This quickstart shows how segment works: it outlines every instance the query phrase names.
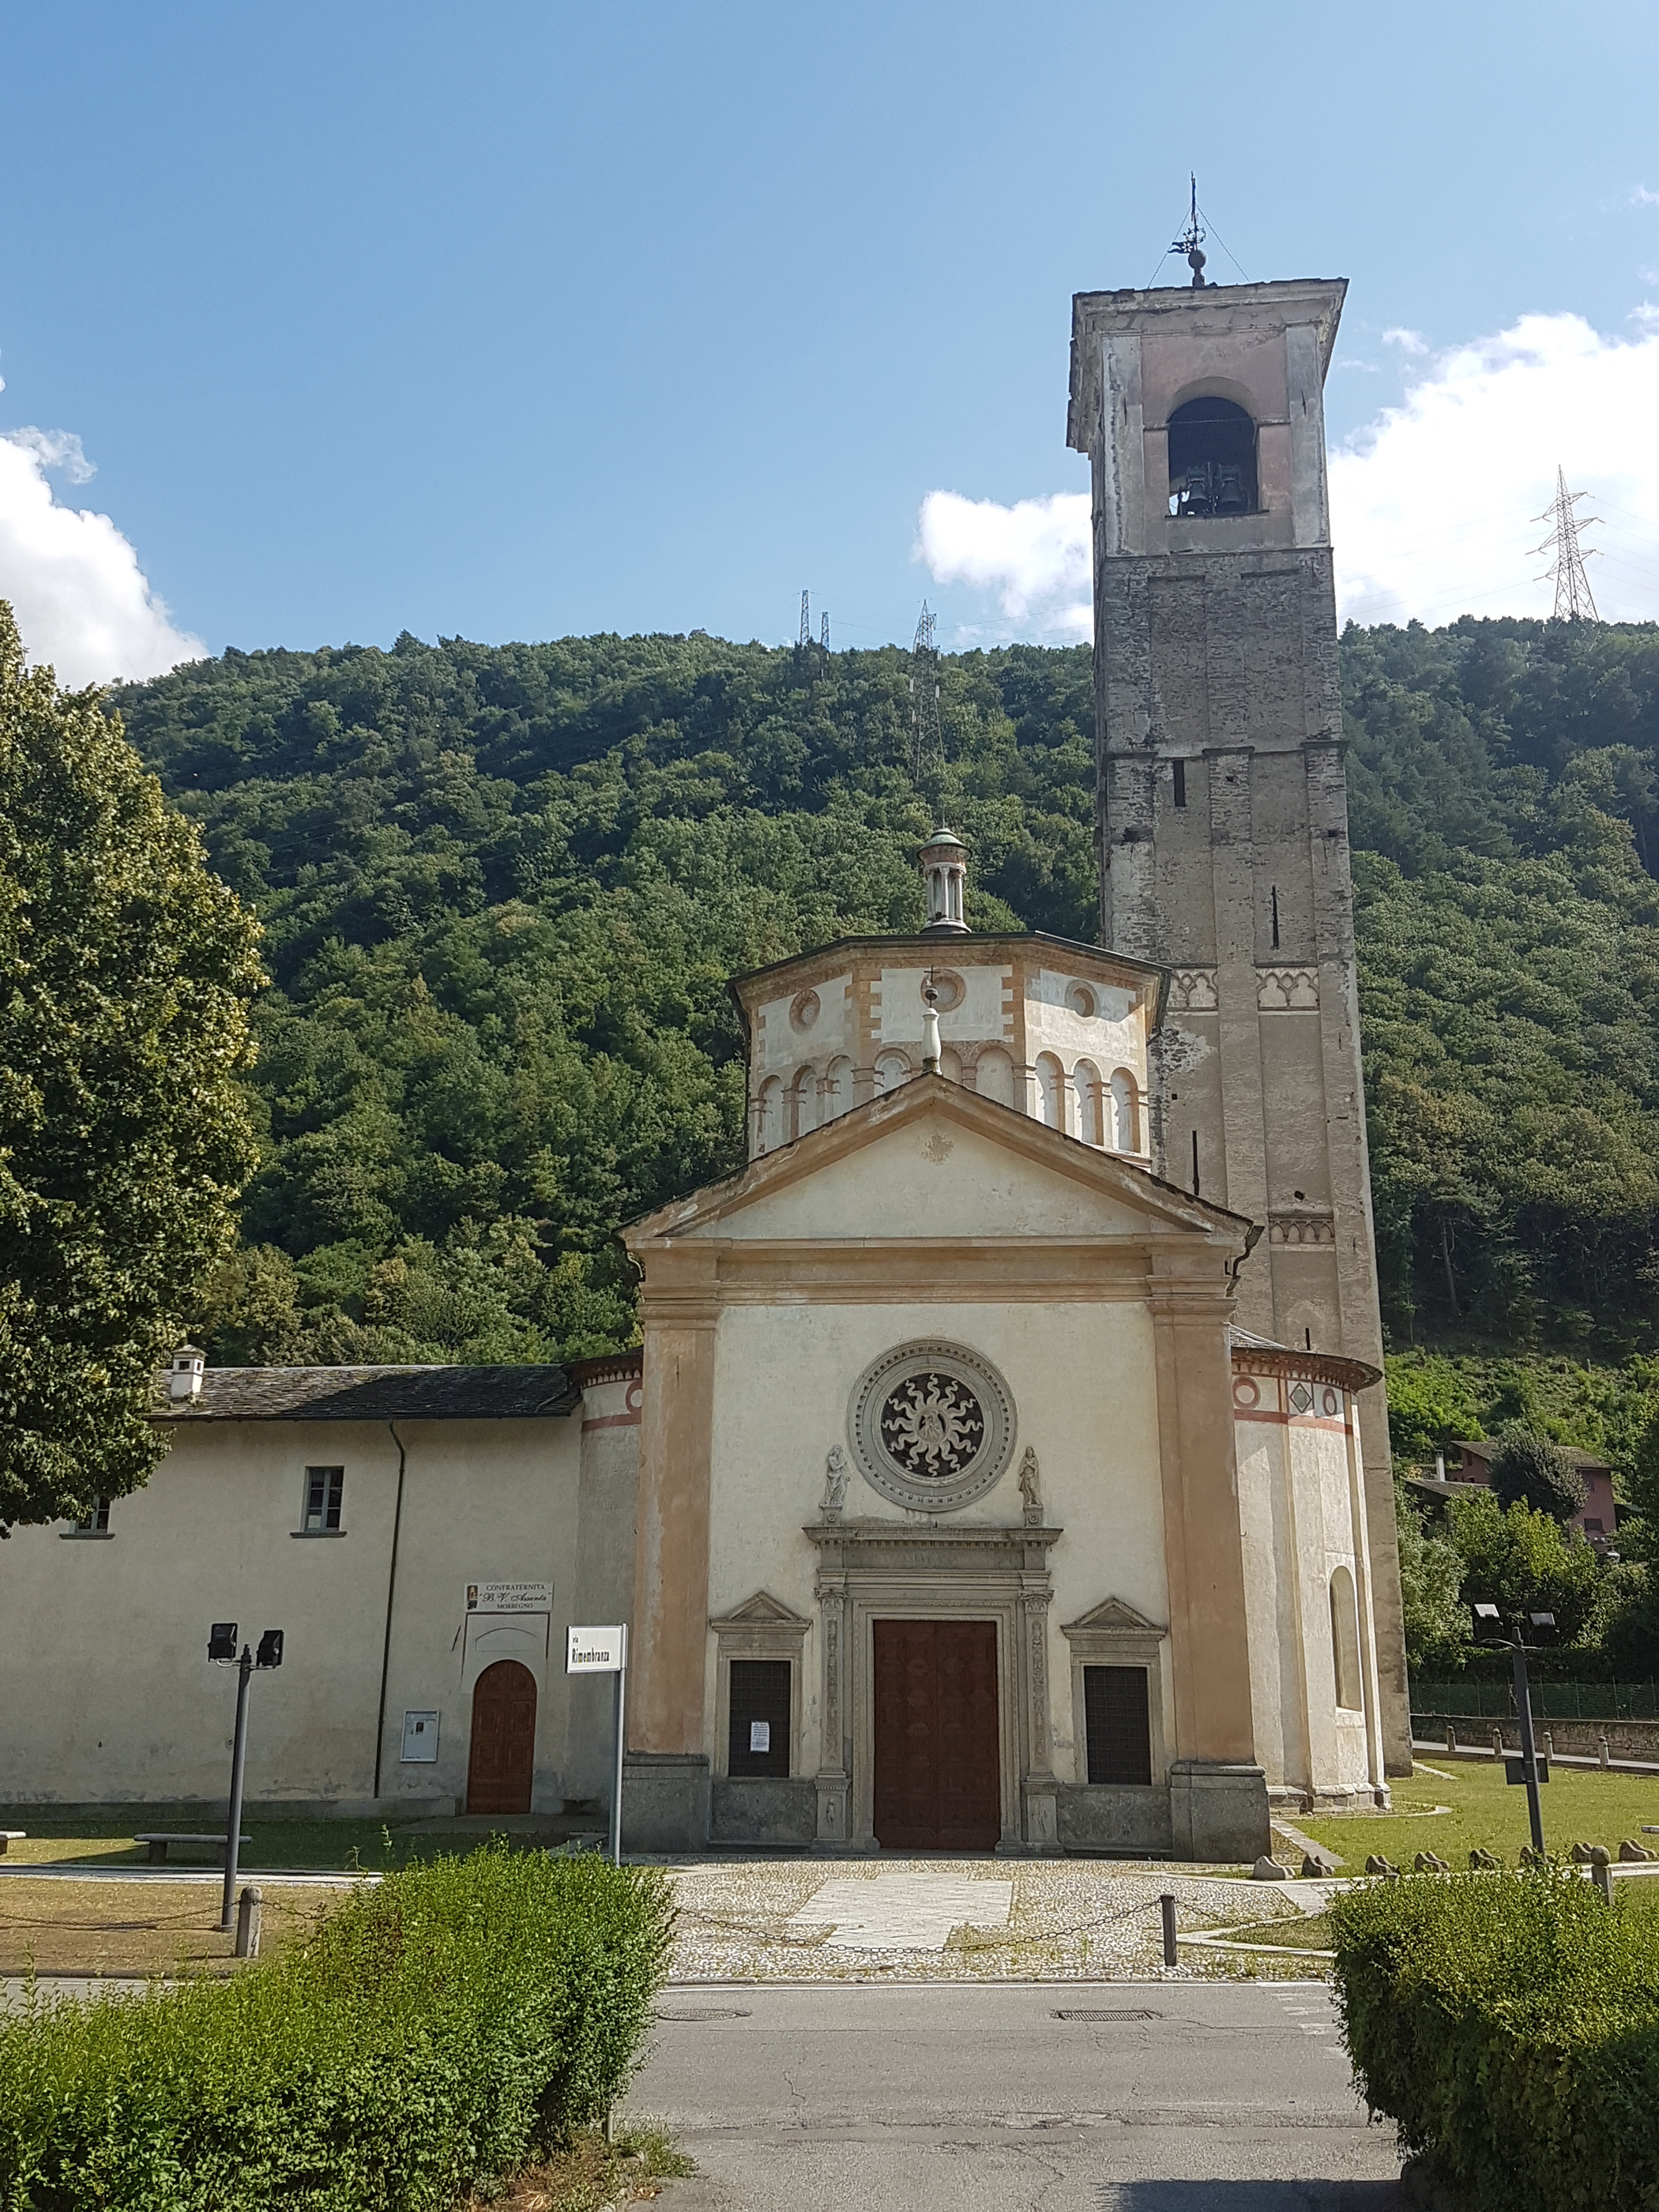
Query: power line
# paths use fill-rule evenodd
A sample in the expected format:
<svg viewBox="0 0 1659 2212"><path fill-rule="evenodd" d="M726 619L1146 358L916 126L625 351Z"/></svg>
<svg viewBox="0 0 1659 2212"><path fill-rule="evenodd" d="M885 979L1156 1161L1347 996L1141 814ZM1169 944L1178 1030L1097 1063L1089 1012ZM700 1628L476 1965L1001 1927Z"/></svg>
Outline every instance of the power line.
<svg viewBox="0 0 1659 2212"><path fill-rule="evenodd" d="M1577 502L1589 495L1585 493L1568 494L1563 469L1558 465L1558 490L1550 507L1533 520L1548 520L1553 526L1543 544L1531 550L1538 554L1553 553L1553 562L1540 581L1553 579L1555 588L1553 618L1600 621L1584 567L1586 555L1578 540L1581 531L1596 526L1596 518L1578 519L1573 511Z"/></svg>

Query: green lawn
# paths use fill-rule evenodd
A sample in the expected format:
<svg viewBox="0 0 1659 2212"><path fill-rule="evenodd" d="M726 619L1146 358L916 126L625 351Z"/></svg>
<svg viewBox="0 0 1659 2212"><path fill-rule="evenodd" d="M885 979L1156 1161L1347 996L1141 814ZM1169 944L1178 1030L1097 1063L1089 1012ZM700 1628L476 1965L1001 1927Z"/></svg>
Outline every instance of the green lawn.
<svg viewBox="0 0 1659 2212"><path fill-rule="evenodd" d="M1431 1850L1456 1868L1464 1867L1471 1848L1488 1849L1512 1865L1530 1838L1526 1790L1506 1784L1502 1766L1455 1759L1436 1759L1416 1767L1412 1779L1393 1784L1394 1809L1390 1814L1300 1817L1294 1824L1345 1861L1344 1874L1360 1873L1367 1855L1379 1852L1397 1866L1409 1868L1418 1850ZM1659 1836L1644 1836L1644 1826L1659 1826L1659 1777L1640 1778L1555 1766L1541 1794L1546 1846L1553 1854L1580 1842L1606 1844L1615 1855L1623 1838L1659 1849Z"/></svg>
<svg viewBox="0 0 1659 2212"><path fill-rule="evenodd" d="M147 1863L147 1849L133 1838L141 1831L223 1832L224 1810L174 1804L99 1808L30 1806L0 1808L0 1827L27 1830L25 1840L9 1844L4 1864L58 1863L119 1866ZM386 1827L378 1819L268 1820L255 1808L246 1812L241 1827L250 1841L241 1850L240 1865L246 1872L290 1870L380 1870L389 1864L386 1839L390 1835L392 1864L458 1847L436 1836L410 1836L403 1824ZM167 1863L187 1869L216 1865L212 1852L184 1850L173 1846ZM469 1834L459 1846L470 1849L482 1838Z"/></svg>

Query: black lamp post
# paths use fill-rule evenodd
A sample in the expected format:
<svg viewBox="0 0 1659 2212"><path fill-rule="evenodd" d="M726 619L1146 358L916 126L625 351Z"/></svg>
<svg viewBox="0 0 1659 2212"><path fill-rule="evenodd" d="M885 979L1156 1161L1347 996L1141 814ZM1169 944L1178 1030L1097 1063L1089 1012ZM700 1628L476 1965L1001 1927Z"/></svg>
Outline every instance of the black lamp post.
<svg viewBox="0 0 1659 2212"><path fill-rule="evenodd" d="M1510 1784L1525 1784L1533 1846L1540 1857L1546 1855L1539 1786L1548 1780L1547 1761L1537 1755L1530 1700L1526 1656L1529 1648L1523 1641L1521 1622L1516 1621L1507 1641L1511 1650L1514 1693L1519 1723L1521 1756L1517 1761L1506 1761L1507 1778ZM1477 1639L1503 1642L1500 1616L1496 1604L1478 1603L1473 1607ZM1535 1612L1526 1616L1534 1633L1553 1634L1556 1625L1553 1613Z"/></svg>
<svg viewBox="0 0 1659 2212"><path fill-rule="evenodd" d="M244 1785L249 1686L253 1670L272 1671L282 1664L284 1638L282 1630L266 1630L259 1638L257 1659L245 1644L237 1660L238 1623L214 1623L210 1632L207 1656L215 1663L237 1665L239 1676L221 1926L224 1931L234 1928Z"/></svg>

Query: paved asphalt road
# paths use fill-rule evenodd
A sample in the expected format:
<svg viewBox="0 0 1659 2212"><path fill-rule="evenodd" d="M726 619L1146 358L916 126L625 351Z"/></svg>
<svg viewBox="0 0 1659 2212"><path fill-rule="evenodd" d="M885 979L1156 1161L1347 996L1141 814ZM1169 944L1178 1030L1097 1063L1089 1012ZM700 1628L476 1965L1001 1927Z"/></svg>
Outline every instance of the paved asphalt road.
<svg viewBox="0 0 1659 2212"><path fill-rule="evenodd" d="M1322 1984L757 1985L668 1990L649 2061L626 2100L630 2112L666 2119L700 2170L665 2195L663 2212L1396 2212L1399 2164L1391 2127L1369 2125L1354 2094L1328 1993ZM1106 2014L1100 2019L1057 2019L1060 2011Z"/></svg>

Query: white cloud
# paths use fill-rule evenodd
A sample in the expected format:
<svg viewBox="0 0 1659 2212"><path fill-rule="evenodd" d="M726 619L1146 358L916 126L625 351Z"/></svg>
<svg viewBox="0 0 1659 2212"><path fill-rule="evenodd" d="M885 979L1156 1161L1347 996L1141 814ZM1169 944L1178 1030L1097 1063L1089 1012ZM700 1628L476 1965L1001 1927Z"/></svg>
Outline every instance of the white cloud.
<svg viewBox="0 0 1659 2212"><path fill-rule="evenodd" d="M1539 582L1548 559L1531 552L1547 536L1540 515L1554 495L1557 464L1565 468L1570 489L1590 494L1579 512L1605 518L1584 542L1604 549L1588 570L1601 613L1612 619L1650 619L1659 609L1659 455L1644 428L1659 405L1659 330L1631 340L1604 337L1577 314L1524 315L1507 330L1437 355L1425 364L1400 405L1388 409L1330 456L1330 483L1340 612L1364 623L1419 618L1433 626L1462 614L1548 614L1553 603L1551 586Z"/></svg>
<svg viewBox="0 0 1659 2212"><path fill-rule="evenodd" d="M1637 206L1659 206L1659 192L1652 191L1640 184L1632 190L1630 204Z"/></svg>
<svg viewBox="0 0 1659 2212"><path fill-rule="evenodd" d="M1403 326L1395 326L1383 331L1382 334L1384 343L1396 347L1410 356L1421 356L1428 354L1430 348L1427 341L1421 333Z"/></svg>
<svg viewBox="0 0 1659 2212"><path fill-rule="evenodd" d="M75 434L27 427L0 434L0 597L11 602L31 664L52 664L61 684L70 686L154 675L207 652L203 641L179 630L139 568L136 550L107 515L60 505L46 472L58 468L76 485L94 474Z"/></svg>
<svg viewBox="0 0 1659 2212"><path fill-rule="evenodd" d="M995 593L1001 613L1020 635L1042 640L1075 641L1092 634L1090 501L1088 494L1057 494L1020 501L1010 506L935 489L921 503L915 556L925 561L936 581L965 583Z"/></svg>

